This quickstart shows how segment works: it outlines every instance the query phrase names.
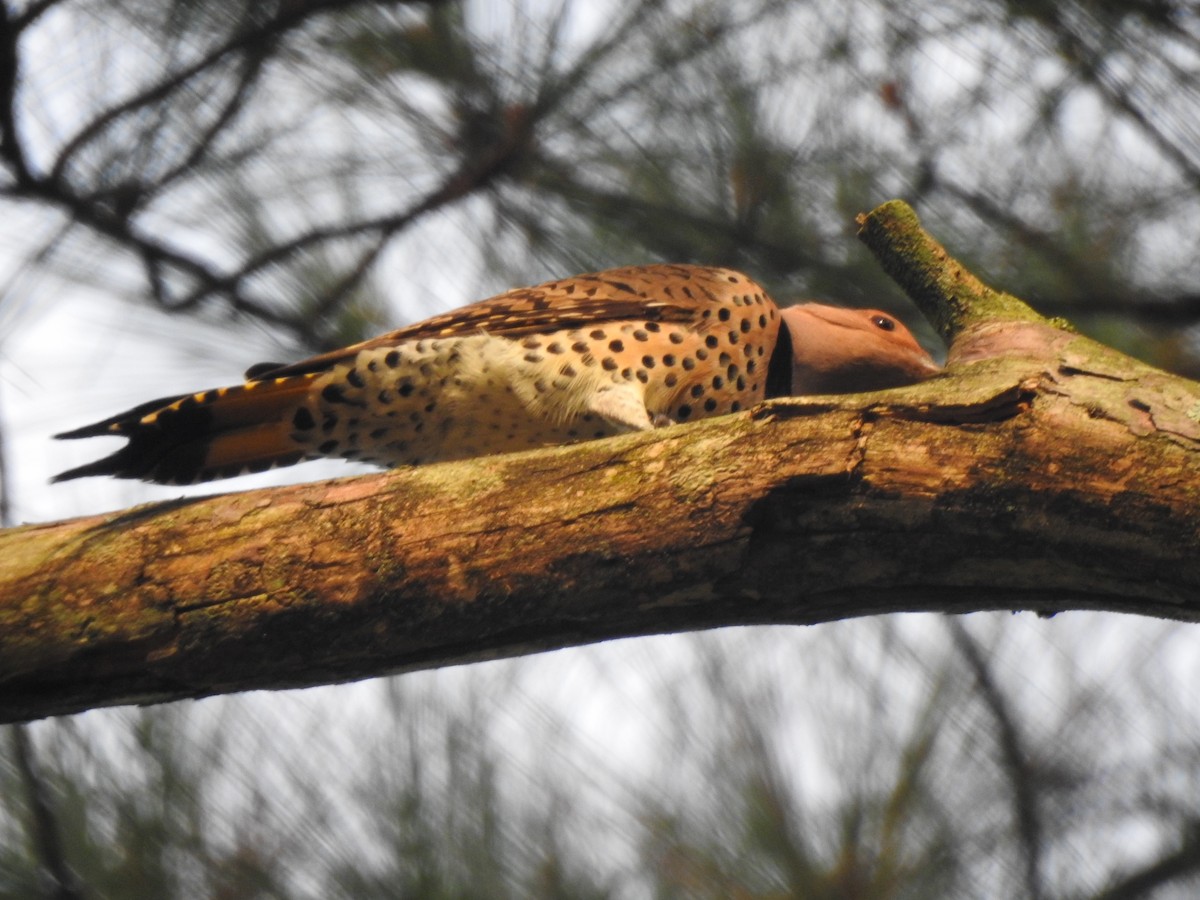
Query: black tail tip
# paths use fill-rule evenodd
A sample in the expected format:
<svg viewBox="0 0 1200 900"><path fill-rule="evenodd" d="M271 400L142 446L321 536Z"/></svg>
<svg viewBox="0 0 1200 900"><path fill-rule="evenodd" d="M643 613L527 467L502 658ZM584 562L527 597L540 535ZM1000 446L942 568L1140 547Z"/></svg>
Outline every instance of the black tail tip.
<svg viewBox="0 0 1200 900"><path fill-rule="evenodd" d="M53 476L50 480L51 485L83 477L98 476L113 476L122 477L113 462L111 456L85 465L63 471Z"/></svg>
<svg viewBox="0 0 1200 900"><path fill-rule="evenodd" d="M103 436L114 436L113 432L109 430L108 423L97 423L52 435L55 440L70 440L90 437Z"/></svg>

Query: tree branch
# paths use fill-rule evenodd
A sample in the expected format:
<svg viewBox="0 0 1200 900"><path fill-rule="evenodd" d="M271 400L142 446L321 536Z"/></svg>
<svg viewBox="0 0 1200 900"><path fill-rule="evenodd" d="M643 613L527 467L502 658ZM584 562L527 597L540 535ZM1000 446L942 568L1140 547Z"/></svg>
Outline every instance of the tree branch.
<svg viewBox="0 0 1200 900"><path fill-rule="evenodd" d="M14 762L26 790L32 824L31 830L36 857L42 869L52 882L45 896L54 900L82 900L86 895L69 863L60 833L60 827L50 787L37 770L32 744L24 726L17 724L9 727Z"/></svg>
<svg viewBox="0 0 1200 900"><path fill-rule="evenodd" d="M864 236L954 338L946 376L893 392L779 400L747 413L574 446L400 470L383 475L152 505L120 513L0 532L0 719L20 720L110 704L159 701L258 688L298 687L651 633L759 623L806 624L884 612L1097 609L1200 620L1200 385L1165 374L1047 322L1016 300L979 284L921 231L909 208L893 202L863 218Z"/></svg>
<svg viewBox="0 0 1200 900"><path fill-rule="evenodd" d="M1038 802L1038 775L1036 766L1025 751L1025 741L1007 700L1003 695L979 646L959 620L949 620L950 635L975 677L980 696L995 722L998 746L1004 770L1010 783L1016 831L1024 857L1025 868L1024 877L1026 894L1030 900L1041 900L1045 895L1042 876L1042 865L1044 832L1043 821Z"/></svg>
<svg viewBox="0 0 1200 900"><path fill-rule="evenodd" d="M1093 900L1139 900L1153 897L1160 887L1194 877L1200 870L1200 823L1192 821L1186 824L1180 846L1173 852L1167 854L1142 869L1127 875L1106 890L1094 896Z"/></svg>
<svg viewBox="0 0 1200 900"><path fill-rule="evenodd" d="M79 151L118 119L162 101L203 73L224 62L232 55L245 51L253 51L264 44L277 42L287 33L305 24L311 16L334 9L357 5L362 0L300 0L281 4L277 13L259 24L236 32L192 62L99 114L67 141L57 158L49 177L51 181L63 181L68 167Z"/></svg>

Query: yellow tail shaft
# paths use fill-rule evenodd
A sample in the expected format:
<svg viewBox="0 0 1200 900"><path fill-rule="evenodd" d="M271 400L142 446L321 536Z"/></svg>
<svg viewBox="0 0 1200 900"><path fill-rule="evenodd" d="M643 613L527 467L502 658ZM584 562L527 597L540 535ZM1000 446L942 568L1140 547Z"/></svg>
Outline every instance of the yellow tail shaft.
<svg viewBox="0 0 1200 900"><path fill-rule="evenodd" d="M54 477L55 482L93 475L106 475L173 484L193 483L297 463L307 455L289 438L291 417L308 392L315 373L257 381L153 401L97 423L57 436L69 439L106 435L128 437L128 444L106 458L62 473Z"/></svg>

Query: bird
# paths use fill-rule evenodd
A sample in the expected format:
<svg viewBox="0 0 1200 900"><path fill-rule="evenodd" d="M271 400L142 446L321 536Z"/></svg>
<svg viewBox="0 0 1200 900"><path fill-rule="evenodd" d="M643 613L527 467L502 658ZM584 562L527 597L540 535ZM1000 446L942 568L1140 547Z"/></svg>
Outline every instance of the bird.
<svg viewBox="0 0 1200 900"><path fill-rule="evenodd" d="M872 391L912 384L936 375L941 369L902 323L883 312L809 303L780 308L752 278L732 269L682 264L655 264L610 269L515 289L367 340L290 364L260 363L246 371L244 383L149 401L112 417L55 436L63 440L118 435L128 442L110 456L57 474L56 482L88 476L109 476L169 484L201 483L329 456L390 467L444 461L608 437L737 412L776 396Z"/></svg>

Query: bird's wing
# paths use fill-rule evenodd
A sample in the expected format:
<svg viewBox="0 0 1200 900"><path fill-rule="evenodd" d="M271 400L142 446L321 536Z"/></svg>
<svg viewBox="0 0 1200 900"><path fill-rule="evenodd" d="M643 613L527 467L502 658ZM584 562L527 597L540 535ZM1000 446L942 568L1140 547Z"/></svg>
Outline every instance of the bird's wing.
<svg viewBox="0 0 1200 900"><path fill-rule="evenodd" d="M611 269L509 291L350 346L285 365L259 364L246 371L248 380L270 379L323 371L353 359L360 351L416 340L465 336L481 333L509 337L576 328L617 320L698 323L701 308L718 300L708 282L716 281L715 270L704 267L680 265L652 265Z"/></svg>

